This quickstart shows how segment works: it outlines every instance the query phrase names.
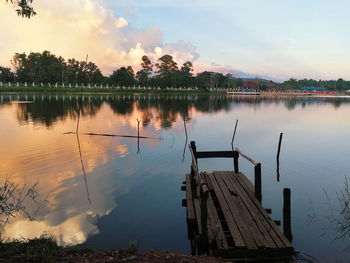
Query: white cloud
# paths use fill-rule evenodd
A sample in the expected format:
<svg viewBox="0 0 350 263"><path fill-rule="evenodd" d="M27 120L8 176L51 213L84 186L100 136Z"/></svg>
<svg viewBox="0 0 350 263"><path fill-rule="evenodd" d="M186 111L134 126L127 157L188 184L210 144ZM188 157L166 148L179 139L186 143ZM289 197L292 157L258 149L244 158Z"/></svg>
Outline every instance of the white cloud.
<svg viewBox="0 0 350 263"><path fill-rule="evenodd" d="M121 17L117 19L115 23L115 26L118 28L126 27L128 25L128 21L127 21L123 18Z"/></svg>
<svg viewBox="0 0 350 263"><path fill-rule="evenodd" d="M194 46L183 41L172 44L164 44L163 35L159 28L155 26L143 29L132 28L124 17L115 16L113 12L104 7L101 1L83 0L62 0L54 3L49 0L42 0L35 3L38 15L28 20L17 17L11 5L0 2L1 31L0 38L1 51L0 56L0 65L10 66L10 61L15 52L41 52L47 49L54 54L68 59L73 57L82 61L88 53L90 60L97 64L105 74L109 74L113 70L121 66L130 65L137 68L140 64L142 55L147 54L153 59L158 59L159 55L166 53L172 55L179 63L189 60L194 61L199 57Z"/></svg>

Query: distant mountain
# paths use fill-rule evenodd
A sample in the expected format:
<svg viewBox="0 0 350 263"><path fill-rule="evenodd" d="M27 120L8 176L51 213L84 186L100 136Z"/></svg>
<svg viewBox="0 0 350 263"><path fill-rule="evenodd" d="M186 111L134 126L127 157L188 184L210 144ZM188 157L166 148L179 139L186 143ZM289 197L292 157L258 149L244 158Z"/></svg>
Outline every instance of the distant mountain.
<svg viewBox="0 0 350 263"><path fill-rule="evenodd" d="M238 78L245 80L256 80L256 79L264 81L269 81L271 80L275 82L282 82L285 80L263 75L249 73L239 70L236 69L229 65L222 65L214 63L210 63L212 64L208 64L212 67L211 70L219 72L228 73L232 75L233 77Z"/></svg>

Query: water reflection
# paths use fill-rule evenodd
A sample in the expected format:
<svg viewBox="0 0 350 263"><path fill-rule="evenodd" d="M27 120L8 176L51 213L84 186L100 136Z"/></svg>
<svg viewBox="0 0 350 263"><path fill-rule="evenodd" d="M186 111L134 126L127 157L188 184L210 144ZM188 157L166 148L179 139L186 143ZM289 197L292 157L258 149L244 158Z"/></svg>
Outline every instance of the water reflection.
<svg viewBox="0 0 350 263"><path fill-rule="evenodd" d="M84 116L94 117L101 108L104 102L112 109L115 114L127 117L131 117L136 108L140 113L140 118L143 126L147 126L155 118L159 123L160 128L170 128L175 121L178 115L189 122L194 108L196 112L207 113L215 113L223 110L227 112L232 110L232 106L237 107L242 104L257 107L261 105L275 104L282 105L288 110L292 110L298 105L306 106L312 104L317 104L321 105L330 104L337 108L344 104L350 104L349 98L340 97L294 97L288 96L284 97L262 96L237 96L215 95L208 96L200 95L162 95L144 94L140 95L136 94L112 95L83 95L82 100L82 107L79 111L79 95L20 95L0 95L0 106L18 102L17 117L21 123L40 123L48 127L52 126L56 121L63 121L69 118L76 119L79 112Z"/></svg>
<svg viewBox="0 0 350 263"><path fill-rule="evenodd" d="M46 201L41 201L36 221L31 222L21 216L14 218L6 227L4 234L8 237L34 237L46 232L57 238L60 244L85 242L96 247L127 247L129 241L142 236L141 249L154 248L176 251L189 252L190 244L186 243L186 231L185 216L180 204L183 197L179 187L188 168L189 157L186 153L187 140L199 140L205 149L230 149L234 128L233 121L239 119L240 124L233 145L251 154L263 163L263 178L264 200L273 211L281 211L280 187L291 187L295 193L293 200L293 237L296 246L316 256L329 246L330 235L323 240L319 239L321 225L317 222L307 226L307 206L305 200L313 200L317 212L325 210L317 190L325 188L332 194L342 181L341 176L349 170L350 142L349 134L350 124L348 117L350 102L349 98L237 97L222 95L193 95L109 94L83 95L81 113L80 133L90 134L79 136L80 156L76 136L63 134L76 131L77 112L79 108L79 95L0 94L0 137L2 138L0 152L0 180L11 176L11 180L21 185L31 185L38 181L37 190ZM280 171L284 179L276 186L276 141L281 130L289 134L283 140ZM217 164L207 163L203 170L218 170L231 169L232 163L218 160ZM139 127L140 136L163 139L158 140L97 136L91 134L116 134L137 136ZM342 255L338 243L324 262L333 262ZM82 159L88 185L83 182ZM91 203L87 201L87 185ZM335 157L329 158L330 148ZM178 229L175 234L170 224ZM283 218L277 214L273 218ZM242 163L243 171L247 167Z"/></svg>

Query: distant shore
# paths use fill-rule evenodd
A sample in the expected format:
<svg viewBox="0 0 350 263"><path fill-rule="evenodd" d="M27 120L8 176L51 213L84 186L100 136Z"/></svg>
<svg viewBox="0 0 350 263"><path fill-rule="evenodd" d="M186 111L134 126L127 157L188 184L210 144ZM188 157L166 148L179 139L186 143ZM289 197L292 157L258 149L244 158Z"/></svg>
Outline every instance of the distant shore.
<svg viewBox="0 0 350 263"><path fill-rule="evenodd" d="M25 87L21 86L14 86L8 87L4 86L0 88L0 93L46 93L79 93L83 92L83 94L105 94L128 93L147 93L186 94L225 94L233 96L267 97L276 96L335 96L333 97L342 96L350 96L350 95L343 92L340 92L329 94L306 92L299 92L294 90L278 91L260 91L256 94L244 94L244 92L238 92L239 94L230 93L225 89L215 89L205 90L190 88L168 88L164 89L145 87L88 87L90 86L82 87L76 87L34 86L36 87L30 86Z"/></svg>
<svg viewBox="0 0 350 263"><path fill-rule="evenodd" d="M110 94L119 93L186 93L195 94L204 93L202 94L209 93L226 93L226 91L220 90L213 90L205 91L207 90L185 89L160 89L154 88L120 87L117 88L113 87L105 88L107 87L83 87L85 88L77 87L48 87L44 86L42 87L0 87L0 92L39 92L50 93L55 92L55 93L59 92L64 93L106 93Z"/></svg>

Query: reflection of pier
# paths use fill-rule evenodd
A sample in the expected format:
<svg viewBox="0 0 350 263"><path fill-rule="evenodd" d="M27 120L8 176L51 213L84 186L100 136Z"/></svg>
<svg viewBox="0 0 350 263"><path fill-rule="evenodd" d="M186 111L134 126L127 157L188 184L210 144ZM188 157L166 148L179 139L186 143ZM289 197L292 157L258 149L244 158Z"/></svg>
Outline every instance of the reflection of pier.
<svg viewBox="0 0 350 263"><path fill-rule="evenodd" d="M189 238L192 244L192 252L199 254L207 253L212 255L239 261L257 261L276 260L287 263L292 258L293 248L287 236L291 239L290 224L290 214L284 217L284 223L290 227L285 236L268 215L269 209L264 209L261 204L261 165L239 151L207 152L197 152L195 143L191 142L190 147L192 154L191 174L186 175L186 180L183 189L187 191L184 203L187 207L187 217ZM220 171L209 173L198 171L197 158L214 158L217 157L228 157L234 159L234 171ZM255 186L243 175L239 172L238 163L239 156L244 157L255 165ZM285 210L291 209L287 205Z"/></svg>

